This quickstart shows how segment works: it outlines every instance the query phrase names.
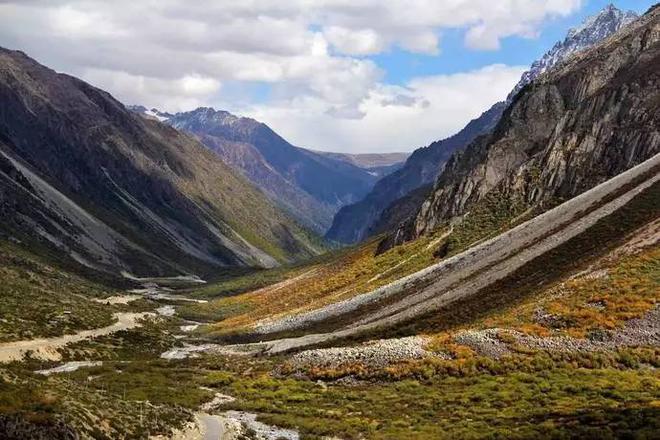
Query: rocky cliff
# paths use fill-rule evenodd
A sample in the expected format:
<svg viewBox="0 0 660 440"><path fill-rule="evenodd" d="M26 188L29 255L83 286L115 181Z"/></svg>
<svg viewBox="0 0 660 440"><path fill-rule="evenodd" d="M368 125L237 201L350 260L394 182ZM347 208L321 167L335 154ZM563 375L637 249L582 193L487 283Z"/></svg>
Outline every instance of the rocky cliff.
<svg viewBox="0 0 660 440"><path fill-rule="evenodd" d="M637 15L632 11L623 12L612 5L608 5L597 14L589 18L580 26L570 30L564 40L556 43L552 48L530 66L510 93L505 102L497 103L454 136L415 151L401 170L377 182L371 192L360 202L345 207L336 215L327 237L334 240L349 243L362 240L368 236L387 231L398 225L399 221L414 215L420 206L420 187L432 184L441 172L445 163L455 151L463 149L478 136L489 132L499 120L504 109L511 103L518 92L540 75L577 53L586 49L615 33L635 19Z"/></svg>
<svg viewBox="0 0 660 440"><path fill-rule="evenodd" d="M415 238L436 228L452 218L470 214L471 209L488 195L525 207L543 207L575 196L660 152L660 15L660 7L648 12L645 16L589 50L579 53L544 74L522 89L507 109L493 132L476 140L462 152L455 154L448 162L433 190L416 215L399 228L387 239L383 248Z"/></svg>

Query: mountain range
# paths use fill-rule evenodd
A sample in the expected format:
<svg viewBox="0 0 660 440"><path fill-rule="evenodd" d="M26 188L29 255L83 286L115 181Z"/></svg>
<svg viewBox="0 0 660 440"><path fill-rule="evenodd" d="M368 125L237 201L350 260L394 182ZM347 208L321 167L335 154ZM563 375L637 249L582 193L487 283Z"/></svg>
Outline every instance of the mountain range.
<svg viewBox="0 0 660 440"><path fill-rule="evenodd" d="M139 439L493 439L656 438L659 430L660 266L660 3L637 19L610 6L574 30L526 73L511 94L451 137L414 152L403 167L384 177L367 198L370 226L344 212L342 224L366 229L346 235L350 240L379 235L339 250L309 228L322 229L324 216L355 196L341 179L369 188L369 180L399 167L405 154L359 155L320 152L294 147L261 122L205 107L176 115L142 107L126 107L106 92L72 76L57 73L19 51L0 50L0 438L10 440ZM388 184L395 198L381 209Z"/></svg>
<svg viewBox="0 0 660 440"><path fill-rule="evenodd" d="M589 18L579 27L570 30L564 40L557 43L525 72L504 102L497 103L453 136L414 151L401 169L379 180L369 194L362 200L352 205L345 206L337 213L327 234L329 239L345 243L359 242L369 236L391 230L402 220L414 214L419 207L424 195L431 191L432 184L441 172L444 165L454 152L463 149L476 138L491 131L499 120L504 110L525 86L554 66L613 34L636 18L637 14L631 11L623 12L611 4L595 15Z"/></svg>
<svg viewBox="0 0 660 440"><path fill-rule="evenodd" d="M272 200L303 224L320 234L326 233L334 215L340 207L357 201L364 197L378 179L401 166L407 155L403 153L355 155L314 151L293 146L265 124L250 118L236 116L228 112L205 107L191 111L172 114L139 106L132 106L133 111L194 135L201 143L214 152L227 164L240 173L260 189Z"/></svg>

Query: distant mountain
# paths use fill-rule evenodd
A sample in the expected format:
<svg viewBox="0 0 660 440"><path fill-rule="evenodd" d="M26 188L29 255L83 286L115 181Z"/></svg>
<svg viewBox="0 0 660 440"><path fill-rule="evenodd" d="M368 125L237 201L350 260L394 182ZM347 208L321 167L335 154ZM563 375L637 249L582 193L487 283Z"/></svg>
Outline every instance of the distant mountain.
<svg viewBox="0 0 660 440"><path fill-rule="evenodd" d="M361 241L368 237L374 229L376 223L384 210L394 201L423 186L427 185L436 178L441 165L451 156L452 152L464 146L478 136L487 132L491 129L500 117L505 104L499 103L476 119L472 121L463 129L455 135L414 151L402 168L386 176L377 182L369 194L362 200L354 204L343 207L335 216L331 227L326 235L328 239L345 243L353 243ZM407 205L406 217L416 212L416 207Z"/></svg>
<svg viewBox="0 0 660 440"><path fill-rule="evenodd" d="M314 153L349 163L358 167L366 170L372 175L381 178L401 168L411 153L394 152L396 153L367 153L359 154L339 153L318 151L314 151Z"/></svg>
<svg viewBox="0 0 660 440"><path fill-rule="evenodd" d="M536 78L564 60L613 34L639 16L633 12L623 12L609 5L596 15L589 18L579 27L569 31L564 41L558 43L526 71L505 102L497 103L455 135L446 139L417 150L410 156L402 168L377 182L372 190L363 200L343 208L336 214L332 225L326 236L332 240L348 243L360 241L371 235L382 232L395 225L396 220L413 215L419 207L410 200L404 200L407 194L421 187L432 184L441 172L445 163L454 152L462 149L479 136L487 133L496 125L504 110L512 101L518 92ZM415 200L419 200L420 190L410 196ZM396 218L391 218L390 213L396 213ZM391 203L396 205L388 208Z"/></svg>
<svg viewBox="0 0 660 440"><path fill-rule="evenodd" d="M655 8L642 18L609 38L559 64L521 89L493 132L474 141L465 150L454 154L438 179L432 192L423 202L417 214L400 227L381 244L381 251L429 232L451 220L464 215L464 221L494 222L512 212L522 215L532 209L540 211L577 195L660 153L660 14L660 8ZM474 218L478 209L488 213L489 217ZM602 28L602 22L598 18L587 23Z"/></svg>
<svg viewBox="0 0 660 440"><path fill-rule="evenodd" d="M204 106L192 111L173 114L164 113L154 109L149 110L141 106L133 106L132 110L194 135L205 145L222 158L224 162L241 173L302 223L320 233L324 233L329 226L336 211L342 206L359 200L370 190L382 171L372 171L347 160L293 146L266 125L251 118L239 117L225 111L218 111Z"/></svg>
<svg viewBox="0 0 660 440"><path fill-rule="evenodd" d="M274 205L259 191L193 138L163 124L140 117L127 109L107 93L71 76L60 74L39 64L21 52L0 48L0 223L0 235L68 263L116 275L123 273L142 277L208 273L221 267L252 266L267 267L317 254L322 250L314 236Z"/></svg>

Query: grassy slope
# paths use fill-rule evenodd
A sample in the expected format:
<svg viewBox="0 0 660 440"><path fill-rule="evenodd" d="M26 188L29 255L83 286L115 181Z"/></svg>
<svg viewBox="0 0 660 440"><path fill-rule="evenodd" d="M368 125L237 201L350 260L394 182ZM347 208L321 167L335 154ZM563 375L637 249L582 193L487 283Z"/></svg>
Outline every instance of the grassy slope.
<svg viewBox="0 0 660 440"><path fill-rule="evenodd" d="M207 298L219 297L206 304L189 305L181 310L182 315L190 319L206 321L220 321L209 332L219 334L245 326L267 317L312 309L370 291L438 262L440 258L448 257L464 250L478 242L496 235L528 219L539 212L532 210L524 211L520 203L491 196L484 199L463 222L454 226L450 234L448 224L431 234L378 254L378 238L357 246L324 256L308 264L253 273L212 284L194 292L197 296ZM289 279L286 285L270 289L262 287Z"/></svg>
<svg viewBox="0 0 660 440"><path fill-rule="evenodd" d="M655 368L660 367L660 351L656 348L642 348L600 353L552 353L521 351L497 360L481 357L468 348L450 343L447 337L456 330L435 332L433 349L454 354L454 360L434 359L404 362L385 368L369 368L355 363L338 369L305 371L290 377L286 359L225 358L216 356L168 362L157 359L161 342L172 342L162 329L149 326L71 347L68 356L84 350L98 358L115 360L98 367L49 378L29 376L16 365L0 370L0 376L13 379L0 381L0 412L26 414L39 420L63 419L78 427L85 425L81 407L89 409L92 420L105 420L105 432L166 432L168 425L182 423L193 409L213 395L198 386L208 386L238 399L225 407L256 412L266 422L299 429L306 439L332 435L347 439L368 438L398 439L403 436L419 439L456 438L621 438L651 438L660 426L660 379ZM466 327L509 327L536 334L572 334L596 327L608 328L621 325L624 319L642 315L657 294L660 250L656 247L635 255L602 260L593 269L608 269L608 277L594 279L586 275L563 283L561 296L554 295L558 286L540 289L520 304L493 312ZM533 320L533 309L553 305L572 318L570 328L540 328ZM581 312L587 303L606 298L608 310L598 312L602 320ZM358 379L355 383L330 382L320 386L317 380L333 380L346 376ZM139 411L151 414L149 424L140 428ZM138 403L148 399L150 406Z"/></svg>
<svg viewBox="0 0 660 440"><path fill-rule="evenodd" d="M94 297L104 297L110 295L111 290L95 284L50 265L12 243L0 241L0 326L0 342L47 336L55 336L80 330L105 326L111 324L113 308L90 300Z"/></svg>
<svg viewBox="0 0 660 440"><path fill-rule="evenodd" d="M436 259L433 255L435 247L430 245L436 236L430 236L407 244L375 257L378 241L372 241L354 248L337 252L306 265L258 272L204 287L192 294L205 298L220 297L205 304L190 305L181 310L182 315L191 319L210 321L225 319L217 325L217 329L234 329L266 317L296 310L307 310L369 291L432 264ZM285 284L263 287L286 280Z"/></svg>

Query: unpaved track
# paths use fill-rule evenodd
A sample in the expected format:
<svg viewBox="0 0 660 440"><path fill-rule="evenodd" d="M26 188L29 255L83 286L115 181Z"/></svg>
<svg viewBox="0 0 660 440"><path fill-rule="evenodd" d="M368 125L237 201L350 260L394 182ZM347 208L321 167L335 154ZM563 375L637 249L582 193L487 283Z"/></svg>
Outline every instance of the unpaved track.
<svg viewBox="0 0 660 440"><path fill-rule="evenodd" d="M26 353L31 352L33 357L45 360L52 360L56 361L61 359L61 355L57 350L69 344L96 337L110 334L115 332L141 326L140 321L149 316L154 316L154 314L149 312L141 313L117 313L113 315L118 321L108 326L96 329L86 330L73 334L50 338L43 338L19 341L0 344L0 363L5 362L18 361L22 360Z"/></svg>
<svg viewBox="0 0 660 440"><path fill-rule="evenodd" d="M660 179L657 172L622 195L607 202L603 200L660 166L660 154L543 214L469 250L377 290L304 314L288 317L262 325L256 329L258 333L266 334L304 328L334 317L357 310L366 305L377 306L378 302L412 287L422 280L427 286L395 303L366 314L346 328L330 333L305 335L300 337L276 340L253 345L254 349L274 353L305 347L327 341L355 335L363 332L392 326L437 309L460 299L474 294L483 288L509 275L533 259L555 248L588 229L601 219L613 213ZM588 207L598 207L587 214Z"/></svg>

